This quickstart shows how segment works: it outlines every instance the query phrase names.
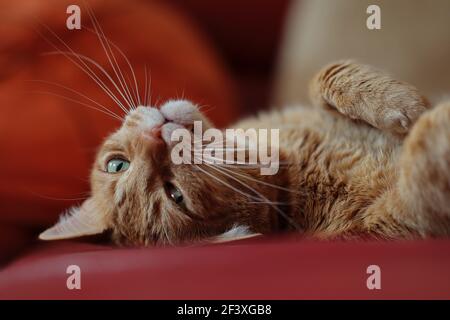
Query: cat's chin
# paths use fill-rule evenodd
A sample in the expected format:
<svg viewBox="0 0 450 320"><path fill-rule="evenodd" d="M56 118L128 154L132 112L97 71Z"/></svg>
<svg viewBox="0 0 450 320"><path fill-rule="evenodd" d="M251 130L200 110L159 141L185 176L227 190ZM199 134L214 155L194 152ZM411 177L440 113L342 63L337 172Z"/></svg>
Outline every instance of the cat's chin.
<svg viewBox="0 0 450 320"><path fill-rule="evenodd" d="M244 225L239 225L235 224L232 228L225 232L219 235L212 238L210 238L208 242L213 243L221 243L250 238L258 236L259 236L263 235L259 233L255 233L250 230L248 226Z"/></svg>

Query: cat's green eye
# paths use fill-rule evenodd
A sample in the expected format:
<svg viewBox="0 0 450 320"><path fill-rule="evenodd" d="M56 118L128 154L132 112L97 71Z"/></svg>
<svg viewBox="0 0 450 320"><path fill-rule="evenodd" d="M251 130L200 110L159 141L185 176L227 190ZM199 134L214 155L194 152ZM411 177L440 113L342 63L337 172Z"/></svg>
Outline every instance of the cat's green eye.
<svg viewBox="0 0 450 320"><path fill-rule="evenodd" d="M130 162L126 160L118 158L116 158L108 161L106 171L109 173L116 173L124 171L128 169L130 164Z"/></svg>
<svg viewBox="0 0 450 320"><path fill-rule="evenodd" d="M174 185L170 183L166 183L165 187L168 194L175 203L179 205L183 203L184 199L182 192L176 187Z"/></svg>

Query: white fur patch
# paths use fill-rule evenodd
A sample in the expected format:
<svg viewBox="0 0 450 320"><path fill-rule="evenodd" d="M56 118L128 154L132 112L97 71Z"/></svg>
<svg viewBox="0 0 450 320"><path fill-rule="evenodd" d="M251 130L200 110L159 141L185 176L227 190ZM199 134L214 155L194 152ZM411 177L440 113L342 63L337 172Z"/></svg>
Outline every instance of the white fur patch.
<svg viewBox="0 0 450 320"><path fill-rule="evenodd" d="M176 123L184 125L188 125L192 124L195 120L199 120L197 115L198 111L195 105L190 102L186 100L170 100L164 104L161 108L161 112L167 120L172 121Z"/></svg>
<svg viewBox="0 0 450 320"><path fill-rule="evenodd" d="M165 121L164 117L158 109L154 108L145 108L143 113L144 117L144 122L146 126L146 127L150 127L152 128L157 125L162 125Z"/></svg>
<svg viewBox="0 0 450 320"><path fill-rule="evenodd" d="M231 229L213 239L213 242L218 243L231 241L236 240L244 239L260 235L259 233L254 233L250 231L248 226L242 225L234 225Z"/></svg>
<svg viewBox="0 0 450 320"><path fill-rule="evenodd" d="M142 120L140 121L139 126L141 130L147 130L152 128L158 125L162 125L165 121L164 117L158 109L150 107L139 106L137 109L132 111L128 117L135 112L140 114L142 116Z"/></svg>

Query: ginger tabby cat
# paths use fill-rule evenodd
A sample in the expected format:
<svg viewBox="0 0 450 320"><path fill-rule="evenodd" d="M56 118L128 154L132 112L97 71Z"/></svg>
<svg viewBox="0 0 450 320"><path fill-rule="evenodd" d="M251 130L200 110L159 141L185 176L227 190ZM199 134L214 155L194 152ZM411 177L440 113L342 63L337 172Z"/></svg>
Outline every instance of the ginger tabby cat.
<svg viewBox="0 0 450 320"><path fill-rule="evenodd" d="M234 128L280 128L280 169L276 175L262 177L255 168L243 165L230 168L205 164L191 165L174 165L170 160L172 127L190 125L195 120L202 120L207 127L210 123L190 101L170 101L158 108L140 107L128 113L121 128L106 139L99 151L91 173L92 196L80 207L72 209L70 215L61 219L55 226L42 233L40 238L47 240L68 238L95 234L110 230L115 243L131 245L174 244L196 241L214 241L251 233L265 234L293 230L321 239L373 237L382 239L450 236L450 101L431 107L412 85L395 80L374 68L349 61L341 61L326 66L312 80L310 93L314 108L298 106L270 112L237 123ZM261 201L252 200L256 195ZM107 172L112 164L113 172Z"/></svg>

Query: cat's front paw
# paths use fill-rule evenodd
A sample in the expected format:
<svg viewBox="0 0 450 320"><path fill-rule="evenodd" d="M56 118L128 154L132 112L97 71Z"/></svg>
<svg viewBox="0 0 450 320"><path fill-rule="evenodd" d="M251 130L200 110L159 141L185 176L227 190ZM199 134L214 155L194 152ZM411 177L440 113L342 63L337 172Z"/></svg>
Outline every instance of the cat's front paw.
<svg viewBox="0 0 450 320"><path fill-rule="evenodd" d="M191 102L187 100L169 100L161 106L160 111L167 121L168 121L184 126L190 126L196 121L202 121L204 126L210 126L209 120L201 113L196 105Z"/></svg>
<svg viewBox="0 0 450 320"><path fill-rule="evenodd" d="M192 132L195 122L201 122L202 130L211 129L211 125L209 121L192 102L185 100L170 100L161 106L160 111L167 123L162 126L162 136L168 145L173 145L172 136L174 131L180 129L187 129Z"/></svg>
<svg viewBox="0 0 450 320"><path fill-rule="evenodd" d="M361 120L379 129L393 133L403 135L407 133L419 116L429 108L429 102L420 95L417 89L411 85L394 79L389 75L372 67L349 60L333 63L325 67L312 79L310 90L311 98L314 104L322 106L330 107L353 119Z"/></svg>

